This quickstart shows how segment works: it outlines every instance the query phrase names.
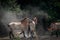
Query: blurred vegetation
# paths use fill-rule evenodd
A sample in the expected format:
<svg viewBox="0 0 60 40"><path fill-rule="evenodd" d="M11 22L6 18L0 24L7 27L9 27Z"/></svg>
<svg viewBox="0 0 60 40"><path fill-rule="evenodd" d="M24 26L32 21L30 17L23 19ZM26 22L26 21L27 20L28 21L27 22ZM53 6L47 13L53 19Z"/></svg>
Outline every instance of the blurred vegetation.
<svg viewBox="0 0 60 40"><path fill-rule="evenodd" d="M52 21L60 21L60 4L59 0L0 0L0 8L2 8L9 9L13 11L18 11L16 12L20 11L20 7L22 10L28 5L30 5L34 7L35 6L36 7L40 7L40 10L42 10L48 13L48 21L47 19L48 23Z"/></svg>
<svg viewBox="0 0 60 40"><path fill-rule="evenodd" d="M20 38L18 37L15 39L13 40L20 40Z"/></svg>

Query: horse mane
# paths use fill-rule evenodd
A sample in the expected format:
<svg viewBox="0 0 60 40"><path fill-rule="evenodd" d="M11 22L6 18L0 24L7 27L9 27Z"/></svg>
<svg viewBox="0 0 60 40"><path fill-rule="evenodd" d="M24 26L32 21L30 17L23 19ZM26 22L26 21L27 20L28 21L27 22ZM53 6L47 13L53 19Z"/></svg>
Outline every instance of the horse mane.
<svg viewBox="0 0 60 40"><path fill-rule="evenodd" d="M28 18L25 18L20 21L23 22L27 19L27 20L32 21L32 20Z"/></svg>
<svg viewBox="0 0 60 40"><path fill-rule="evenodd" d="M23 22L28 18L23 18L25 19L21 20L21 22Z"/></svg>

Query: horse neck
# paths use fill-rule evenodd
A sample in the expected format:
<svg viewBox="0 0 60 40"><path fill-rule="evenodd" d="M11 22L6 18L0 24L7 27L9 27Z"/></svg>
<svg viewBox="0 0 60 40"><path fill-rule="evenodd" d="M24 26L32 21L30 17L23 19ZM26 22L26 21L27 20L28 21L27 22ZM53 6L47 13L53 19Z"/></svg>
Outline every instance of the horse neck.
<svg viewBox="0 0 60 40"><path fill-rule="evenodd" d="M28 22L26 21L24 21L20 23L23 25L26 26L28 25Z"/></svg>

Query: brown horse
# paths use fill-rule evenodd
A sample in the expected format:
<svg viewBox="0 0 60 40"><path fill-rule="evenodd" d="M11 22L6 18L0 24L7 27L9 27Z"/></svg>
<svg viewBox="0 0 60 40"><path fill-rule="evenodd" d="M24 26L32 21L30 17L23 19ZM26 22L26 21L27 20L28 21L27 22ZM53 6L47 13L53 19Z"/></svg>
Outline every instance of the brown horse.
<svg viewBox="0 0 60 40"><path fill-rule="evenodd" d="M29 31L31 34L32 39L34 37L36 37L36 40L38 40L38 36L36 30L37 18L35 16L29 23L30 27L30 31Z"/></svg>
<svg viewBox="0 0 60 40"><path fill-rule="evenodd" d="M50 28L49 26L48 31L52 32L51 33L51 36L54 35L54 32L57 38L58 36L58 32L60 29L60 23L58 22L55 23L51 23Z"/></svg>
<svg viewBox="0 0 60 40"><path fill-rule="evenodd" d="M10 32L9 35L13 34L16 34L14 36L16 36L17 33L16 30L21 30L19 32L23 33L24 37L25 36L24 32L28 30L28 25L29 23L27 18L25 18L19 22L11 22L8 24L11 31ZM11 30L11 29L12 29L13 30ZM10 37L11 39L11 36ZM13 35L12 35L12 36L13 36Z"/></svg>
<svg viewBox="0 0 60 40"><path fill-rule="evenodd" d="M20 22L11 22L9 24L10 27L13 29L10 34L15 34L16 35L17 33L16 30L20 30L20 34L22 34L23 33L24 37L29 37L29 35L26 34L29 34L31 32L31 33L34 33L36 35L36 30L35 30L36 22L35 19L34 20L32 20L28 18L24 18L23 20L20 21ZM30 30L30 31L27 31ZM29 28L31 28L29 29ZM14 31L12 32L12 31ZM12 35L13 36L13 35ZM31 36L31 35L30 36Z"/></svg>

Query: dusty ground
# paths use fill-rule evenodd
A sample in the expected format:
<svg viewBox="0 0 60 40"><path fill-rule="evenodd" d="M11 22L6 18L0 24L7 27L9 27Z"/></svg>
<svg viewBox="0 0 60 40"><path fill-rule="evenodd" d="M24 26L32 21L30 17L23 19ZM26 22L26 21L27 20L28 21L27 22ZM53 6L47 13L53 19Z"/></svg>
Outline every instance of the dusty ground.
<svg viewBox="0 0 60 40"><path fill-rule="evenodd" d="M56 36L52 36L52 37L48 35L41 35L43 36L38 36L38 39L34 38L27 38L29 39L25 38L21 38L21 40L60 40L60 36L57 38ZM0 40L11 40L7 37L3 38L0 38Z"/></svg>
<svg viewBox="0 0 60 40"><path fill-rule="evenodd" d="M50 36L49 32L46 33L48 34L40 35L39 36L40 32L37 36L37 38L22 38L19 40L60 40L60 35L58 38L54 35L55 36ZM5 38L0 38L0 40L10 40L9 37L3 37ZM44 33L45 33L45 32L44 31ZM14 38L14 40L15 40L15 39Z"/></svg>

